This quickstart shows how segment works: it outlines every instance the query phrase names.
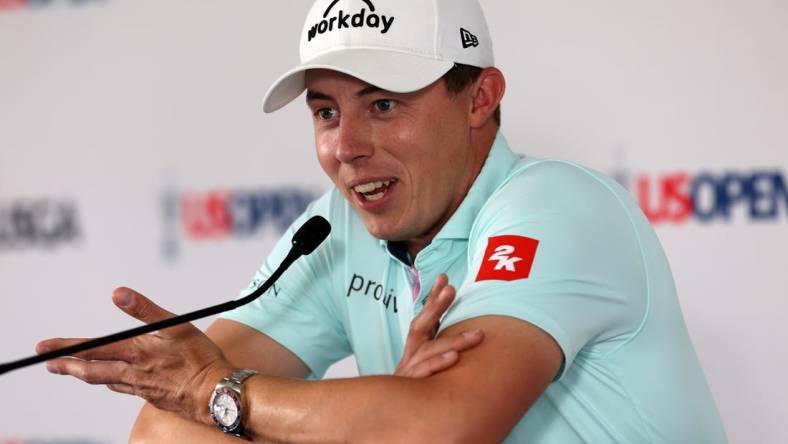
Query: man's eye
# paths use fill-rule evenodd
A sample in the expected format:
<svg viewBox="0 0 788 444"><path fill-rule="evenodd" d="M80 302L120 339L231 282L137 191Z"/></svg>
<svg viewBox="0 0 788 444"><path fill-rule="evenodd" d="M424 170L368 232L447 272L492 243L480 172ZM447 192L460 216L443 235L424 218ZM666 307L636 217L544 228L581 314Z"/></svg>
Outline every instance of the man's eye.
<svg viewBox="0 0 788 444"><path fill-rule="evenodd" d="M382 99L374 102L375 110L382 112L387 112L395 107L395 101L391 99Z"/></svg>
<svg viewBox="0 0 788 444"><path fill-rule="evenodd" d="M333 119L336 115L336 110L333 108L322 108L317 110L315 114L316 114L319 119L324 120L329 120Z"/></svg>

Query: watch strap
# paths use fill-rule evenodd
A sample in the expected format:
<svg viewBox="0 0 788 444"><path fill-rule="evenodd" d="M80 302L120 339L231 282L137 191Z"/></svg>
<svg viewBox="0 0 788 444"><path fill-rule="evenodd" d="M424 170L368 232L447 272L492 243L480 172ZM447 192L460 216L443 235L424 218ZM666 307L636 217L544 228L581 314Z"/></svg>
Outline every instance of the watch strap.
<svg viewBox="0 0 788 444"><path fill-rule="evenodd" d="M221 380L227 383L232 384L240 389L244 381L248 378L259 373L258 371L251 369L243 369L235 371Z"/></svg>

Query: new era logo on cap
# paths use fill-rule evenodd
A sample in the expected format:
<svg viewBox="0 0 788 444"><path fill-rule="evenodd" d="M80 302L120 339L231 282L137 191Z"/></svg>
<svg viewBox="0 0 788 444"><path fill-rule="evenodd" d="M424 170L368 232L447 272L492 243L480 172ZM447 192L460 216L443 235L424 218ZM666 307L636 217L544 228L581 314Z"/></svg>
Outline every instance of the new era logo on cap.
<svg viewBox="0 0 788 444"><path fill-rule="evenodd" d="M510 281L528 278L534 261L539 241L531 238L514 235L490 236L483 260L476 278L476 282L487 280L499 280Z"/></svg>
<svg viewBox="0 0 788 444"><path fill-rule="evenodd" d="M463 48L475 47L479 46L479 42L478 38L469 31L463 28L460 28L461 37L462 41Z"/></svg>

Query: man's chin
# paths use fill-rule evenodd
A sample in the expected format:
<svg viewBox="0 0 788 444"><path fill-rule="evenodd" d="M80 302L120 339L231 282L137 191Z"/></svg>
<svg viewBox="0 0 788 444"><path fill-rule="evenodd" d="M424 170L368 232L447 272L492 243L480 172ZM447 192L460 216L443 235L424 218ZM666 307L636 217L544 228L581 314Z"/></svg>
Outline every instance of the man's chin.
<svg viewBox="0 0 788 444"><path fill-rule="evenodd" d="M385 241L390 241L388 242L394 241L405 240L398 236L396 234L389 231L381 229L380 230L369 226L367 226L367 229L371 235L377 239Z"/></svg>
<svg viewBox="0 0 788 444"><path fill-rule="evenodd" d="M408 239L407 234L402 230L395 227L393 223L389 222L388 223L384 220L370 220L370 218L362 218L363 221L368 232L374 237L380 240L389 241L403 241Z"/></svg>

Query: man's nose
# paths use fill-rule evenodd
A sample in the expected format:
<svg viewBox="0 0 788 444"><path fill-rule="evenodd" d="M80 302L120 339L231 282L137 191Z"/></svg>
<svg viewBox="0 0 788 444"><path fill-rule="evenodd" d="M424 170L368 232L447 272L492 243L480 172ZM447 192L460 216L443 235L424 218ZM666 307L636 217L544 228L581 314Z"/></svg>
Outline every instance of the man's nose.
<svg viewBox="0 0 788 444"><path fill-rule="evenodd" d="M353 116L342 116L339 127L338 144L336 151L337 160L343 163L352 163L371 156L374 150L374 148L369 136L369 127L364 121Z"/></svg>

